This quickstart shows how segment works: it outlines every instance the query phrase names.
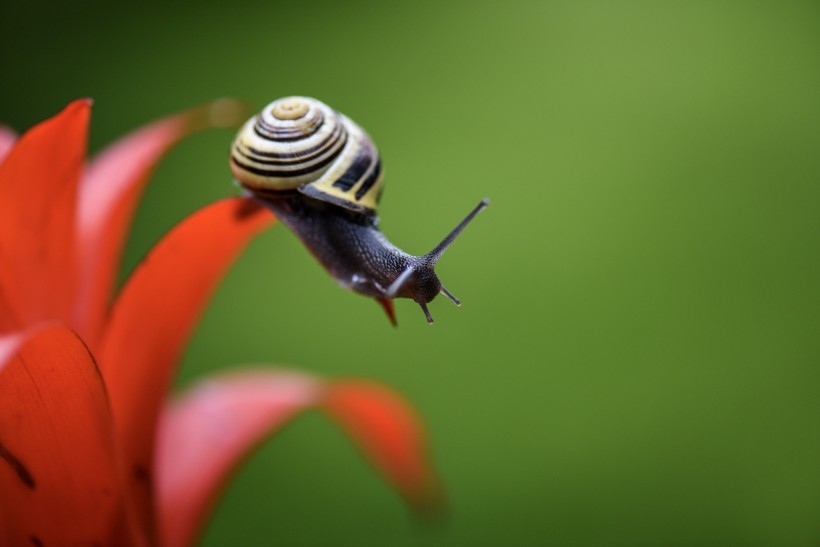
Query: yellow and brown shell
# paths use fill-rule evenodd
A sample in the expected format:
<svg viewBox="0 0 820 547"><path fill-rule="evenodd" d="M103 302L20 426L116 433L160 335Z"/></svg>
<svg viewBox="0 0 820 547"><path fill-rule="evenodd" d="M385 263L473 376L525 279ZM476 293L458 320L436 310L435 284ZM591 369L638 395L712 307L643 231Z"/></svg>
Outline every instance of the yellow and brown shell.
<svg viewBox="0 0 820 547"><path fill-rule="evenodd" d="M247 122L238 133L231 150L231 170L240 184L252 191L272 193L296 190L310 197L331 203L356 212L376 212L383 182L383 175L377 149L365 131L349 119L316 99L294 96L275 100Z"/></svg>

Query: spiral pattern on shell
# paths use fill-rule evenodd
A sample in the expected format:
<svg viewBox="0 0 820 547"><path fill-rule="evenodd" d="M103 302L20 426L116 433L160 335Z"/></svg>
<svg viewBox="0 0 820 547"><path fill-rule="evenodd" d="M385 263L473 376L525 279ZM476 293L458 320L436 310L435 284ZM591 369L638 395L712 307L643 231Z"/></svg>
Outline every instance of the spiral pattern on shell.
<svg viewBox="0 0 820 547"><path fill-rule="evenodd" d="M308 196L338 205L357 212L376 211L383 178L378 153L371 139L358 125L318 100L305 97L287 97L273 101L241 128L233 144L231 154L231 169L238 182L251 191L268 195L296 190Z"/></svg>

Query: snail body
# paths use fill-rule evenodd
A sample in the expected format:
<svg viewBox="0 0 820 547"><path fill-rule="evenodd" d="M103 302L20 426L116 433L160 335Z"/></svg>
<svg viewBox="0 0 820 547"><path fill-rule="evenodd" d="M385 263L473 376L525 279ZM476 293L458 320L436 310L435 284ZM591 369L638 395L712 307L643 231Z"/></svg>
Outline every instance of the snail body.
<svg viewBox="0 0 820 547"><path fill-rule="evenodd" d="M419 303L430 323L432 319L426 304L441 292L460 306L459 301L442 286L434 271L435 264L449 245L463 229L489 202L485 199L430 253L420 256L410 255L392 244L378 228L377 209L383 186L383 173L377 149L368 135L354 122L317 100L304 97L287 97L273 102L246 123L238 133L231 150L231 168L237 182L276 214L296 235L339 284L360 294L374 298L383 306L392 323L396 323L391 299L399 297L409 298Z"/></svg>

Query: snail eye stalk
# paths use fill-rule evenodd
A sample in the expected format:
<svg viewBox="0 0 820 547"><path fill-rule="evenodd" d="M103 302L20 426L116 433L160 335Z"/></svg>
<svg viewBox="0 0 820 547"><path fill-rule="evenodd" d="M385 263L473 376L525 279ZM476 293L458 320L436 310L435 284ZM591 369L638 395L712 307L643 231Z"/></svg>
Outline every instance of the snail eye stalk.
<svg viewBox="0 0 820 547"><path fill-rule="evenodd" d="M434 266L447 249L473 219L485 208L491 203L487 198L484 198L433 250L423 257L427 265Z"/></svg>

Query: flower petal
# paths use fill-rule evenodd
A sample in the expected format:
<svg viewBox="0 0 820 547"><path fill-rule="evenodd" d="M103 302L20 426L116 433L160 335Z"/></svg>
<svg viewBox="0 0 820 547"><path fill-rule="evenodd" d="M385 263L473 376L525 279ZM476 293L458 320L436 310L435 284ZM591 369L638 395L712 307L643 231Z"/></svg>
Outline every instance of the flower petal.
<svg viewBox="0 0 820 547"><path fill-rule="evenodd" d="M29 325L44 319L69 320L74 282L73 244L76 192L86 149L91 100L83 99L71 103L58 115L35 126L20 138L0 166L0 304L6 307L0 310L0 330Z"/></svg>
<svg viewBox="0 0 820 547"><path fill-rule="evenodd" d="M161 544L167 547L181 547L193 544L207 519L229 477L259 443L307 407L322 406L364 448L365 454L414 507L428 510L437 507L442 497L429 461L421 425L412 409L394 391L374 383L347 381L336 384L319 380L309 375L268 369L239 372L213 377L188 390L164 411L159 424L156 455L157 503Z"/></svg>
<svg viewBox="0 0 820 547"><path fill-rule="evenodd" d="M17 351L21 343L25 341L25 335L19 331L13 331L0 335L0 372Z"/></svg>
<svg viewBox="0 0 820 547"><path fill-rule="evenodd" d="M160 543L166 547L180 547L194 544L229 476L244 459L263 439L283 426L301 410L316 403L320 398L322 383L310 376L291 372L268 370L226 374L203 381L180 397L163 412L158 431L156 461L157 514L159 521Z"/></svg>
<svg viewBox="0 0 820 547"><path fill-rule="evenodd" d="M222 99L152 123L119 140L97 156L89 166L80 189L78 221L79 277L75 314L78 331L94 347L102 326L117 275L126 234L131 222L137 203L150 176L162 157L183 138L206 128L235 126L243 121L248 111L244 104L234 100Z"/></svg>
<svg viewBox="0 0 820 547"><path fill-rule="evenodd" d="M0 164L13 146L17 138L16 133L6 126L0 126Z"/></svg>
<svg viewBox="0 0 820 547"><path fill-rule="evenodd" d="M83 343L74 333L64 327L50 326L25 335L16 334L19 358L11 357L0 370L0 513L0 545L130 545L134 543L127 524L124 500L114 444L112 424L104 384L92 357Z"/></svg>
<svg viewBox="0 0 820 547"><path fill-rule="evenodd" d="M110 395L117 433L144 526L151 527L151 486L154 434L160 408L171 383L177 362L197 319L222 275L251 237L272 223L274 217L256 202L246 198L231 198L213 204L193 214L168 233L154 248L134 272L115 302L100 345L99 357Z"/></svg>
<svg viewBox="0 0 820 547"><path fill-rule="evenodd" d="M425 432L420 419L410 404L394 391L378 383L362 381L339 381L329 385L323 404L324 410L359 444L365 455L414 509L423 512L434 512L442 509L444 502L443 491L431 463Z"/></svg>

